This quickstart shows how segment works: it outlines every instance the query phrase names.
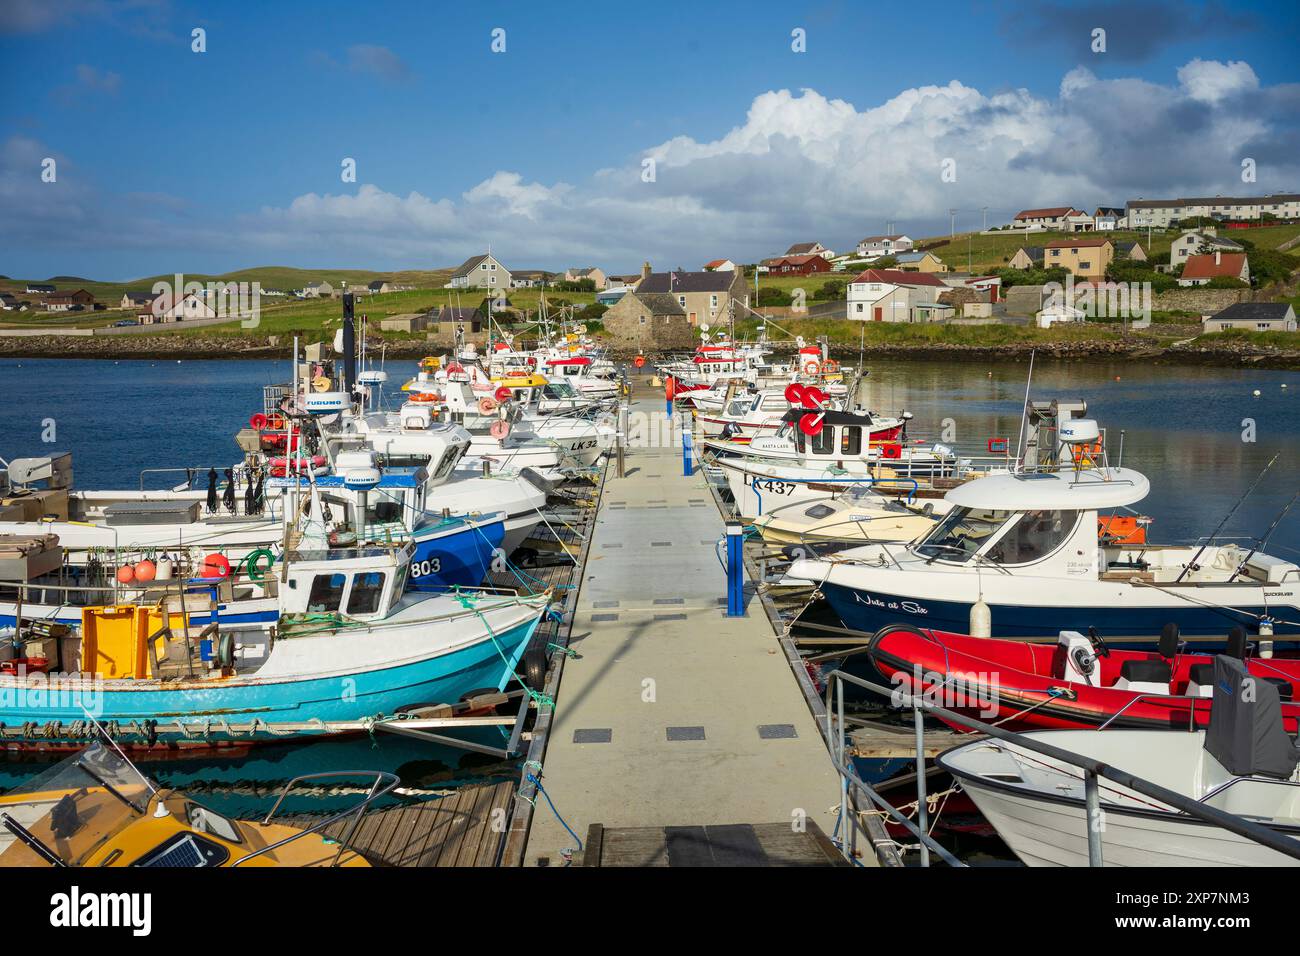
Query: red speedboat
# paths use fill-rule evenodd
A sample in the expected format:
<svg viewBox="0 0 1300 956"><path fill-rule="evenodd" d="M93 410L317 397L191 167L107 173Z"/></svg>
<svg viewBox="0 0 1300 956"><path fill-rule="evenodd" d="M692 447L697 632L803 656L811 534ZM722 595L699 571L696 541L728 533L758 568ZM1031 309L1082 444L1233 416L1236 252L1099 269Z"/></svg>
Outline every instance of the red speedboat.
<svg viewBox="0 0 1300 956"><path fill-rule="evenodd" d="M867 649L875 665L895 688L919 695L943 707L1012 730L1097 728L1103 726L1149 729L1207 727L1212 701L1213 655L1182 653L1176 625L1165 626L1157 653L1111 650L1094 631L1087 635L1064 631L1055 645L987 638L895 625L879 630ZM1249 657L1245 631L1236 627L1228 637L1226 654L1242 659L1251 674L1278 687L1287 731L1296 734L1300 707L1300 659Z"/></svg>

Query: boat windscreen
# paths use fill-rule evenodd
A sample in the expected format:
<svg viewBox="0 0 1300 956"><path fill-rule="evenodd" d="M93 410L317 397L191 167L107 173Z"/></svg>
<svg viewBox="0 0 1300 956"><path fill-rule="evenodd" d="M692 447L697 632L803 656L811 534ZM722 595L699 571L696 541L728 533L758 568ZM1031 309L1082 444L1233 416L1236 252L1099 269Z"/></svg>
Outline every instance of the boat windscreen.
<svg viewBox="0 0 1300 956"><path fill-rule="evenodd" d="M970 560L1007 521L1012 513L1008 511L966 508L954 508L913 548L917 554L932 560L963 562Z"/></svg>

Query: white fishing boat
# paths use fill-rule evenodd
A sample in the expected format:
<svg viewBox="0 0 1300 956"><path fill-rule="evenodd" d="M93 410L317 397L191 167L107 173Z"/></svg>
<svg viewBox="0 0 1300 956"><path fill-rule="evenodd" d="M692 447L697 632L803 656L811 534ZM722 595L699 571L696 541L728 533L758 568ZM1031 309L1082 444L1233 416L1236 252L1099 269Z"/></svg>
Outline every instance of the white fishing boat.
<svg viewBox="0 0 1300 956"><path fill-rule="evenodd" d="M983 739L948 750L937 758L939 766L951 774L1022 863L1032 866L1088 866L1090 830L1099 836L1103 863L1108 866L1177 867L1298 865L1299 860L1126 786L1103 778L1098 781L1100 821L1088 817L1083 770L1073 764L1004 740ZM1214 698L1208 730L1058 730L1029 732L1022 737L1107 765L1200 804L1264 826L1283 839L1300 840L1300 777L1295 744L1282 728L1277 691L1266 682L1251 678L1242 663L1222 656L1215 661Z"/></svg>
<svg viewBox="0 0 1300 956"><path fill-rule="evenodd" d="M944 499L918 500L911 503L902 498L884 496L869 485L854 484L837 497L810 502L802 502L777 506L755 519L754 526L766 542L791 545L840 543L847 547L874 542L907 543L928 532L952 506Z"/></svg>
<svg viewBox="0 0 1300 956"><path fill-rule="evenodd" d="M833 560L795 561L788 576L816 583L846 627L868 633L900 621L945 631L1008 638L1053 638L1062 631L1095 629L1108 641L1149 647L1165 625L1175 623L1184 637L1196 643L1222 646L1223 636L1236 624L1266 640L1300 634L1300 566L1256 549L1248 551L1235 544L1159 545L1106 535L1107 514L1142 500L1150 490L1146 477L1133 469L1114 467L1091 457L1100 444L1096 421L1078 419L1061 425L1062 442L1075 449L1075 465L1050 471L1023 471L974 479L946 493L953 508L926 536L908 546L873 544L840 552Z"/></svg>

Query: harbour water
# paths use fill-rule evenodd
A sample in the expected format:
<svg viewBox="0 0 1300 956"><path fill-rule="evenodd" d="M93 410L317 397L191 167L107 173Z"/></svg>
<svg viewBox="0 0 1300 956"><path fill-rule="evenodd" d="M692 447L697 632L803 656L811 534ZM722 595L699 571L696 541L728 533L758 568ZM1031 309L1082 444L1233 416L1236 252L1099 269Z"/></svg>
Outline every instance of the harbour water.
<svg viewBox="0 0 1300 956"><path fill-rule="evenodd" d="M1275 453L1279 461L1224 529L1224 535L1252 536L1263 532L1295 490L1296 457L1300 452L1300 374L1283 371L1115 363L1039 363L1034 370L1033 398L1084 399L1108 435L1113 455L1122 429L1124 464L1142 470L1151 479L1152 493L1139 507L1156 519L1151 534L1163 541L1190 540L1209 533ZM255 410L262 385L288 380L290 362L254 360L123 361L0 359L0 433L5 457L46 454L54 448L73 451L76 486L84 488L138 487L145 467L227 467L241 457L232 437ZM1027 365L973 361L870 361L871 406L881 413L912 412L914 436L942 439L944 419L951 419L955 444L963 451L983 452L988 438L1018 435ZM1300 516L1292 514L1279 527L1269 545L1275 552L1300 551ZM394 384L415 371L415 362L391 363ZM154 477L149 488L175 483L176 476Z"/></svg>
<svg viewBox="0 0 1300 956"><path fill-rule="evenodd" d="M1124 464L1148 474L1153 494L1138 507L1155 519L1151 535L1163 541L1191 540L1210 533L1272 456L1281 455L1269 474L1223 530L1224 536L1260 535L1295 491L1295 459L1300 447L1300 427L1292 408L1300 396L1300 375L1277 371L1151 366L1130 363L1038 364L1031 392L1034 398L1083 399L1108 434L1113 455L1122 429ZM261 386L288 379L289 361L112 361L0 360L0 430L5 458L46 454L55 449L73 452L77 488L139 488L143 469L161 467L226 468L240 457L232 436L257 409ZM343 769L394 770L417 797L462 784L515 776L515 764L391 736L298 746L272 746L224 756L151 763L147 769L164 783L185 788L222 811L245 816L264 810L278 787L299 773ZM882 413L912 412L914 437L949 438L964 452L982 451L991 437L1017 438L1027 369L1023 364L920 361L869 362L871 406ZM1283 556L1300 554L1300 518L1292 515L1276 530L1268 549ZM0 790L15 786L37 769L25 762L0 764ZM389 368L394 386L416 367L412 361ZM175 484L179 475L147 479L148 488ZM339 794L321 794L313 809L326 809Z"/></svg>

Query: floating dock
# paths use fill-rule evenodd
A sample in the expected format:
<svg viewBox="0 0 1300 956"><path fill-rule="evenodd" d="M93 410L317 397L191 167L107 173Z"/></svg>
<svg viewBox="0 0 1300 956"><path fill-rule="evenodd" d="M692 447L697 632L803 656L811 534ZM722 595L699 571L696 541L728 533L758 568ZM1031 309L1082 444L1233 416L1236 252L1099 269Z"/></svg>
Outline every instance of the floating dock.
<svg viewBox="0 0 1300 956"><path fill-rule="evenodd" d="M684 477L679 425L669 427L662 393L646 389L630 405L631 418L658 447L629 447L622 478L610 464L594 528L584 547L581 587L568 622L568 658L560 655L547 686L556 709L538 720L503 862L528 865L609 864L629 845L632 858L674 860L666 848L677 847L679 862L727 859L830 863L824 852L837 821L840 782L796 672L752 587L746 593L746 616L726 617L726 574L718 553L724 521L703 473ZM596 858L585 851L594 834L601 834ZM778 850L777 832L796 836Z"/></svg>

